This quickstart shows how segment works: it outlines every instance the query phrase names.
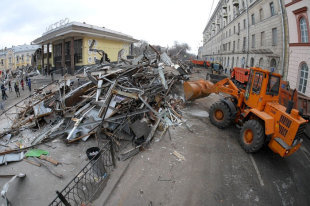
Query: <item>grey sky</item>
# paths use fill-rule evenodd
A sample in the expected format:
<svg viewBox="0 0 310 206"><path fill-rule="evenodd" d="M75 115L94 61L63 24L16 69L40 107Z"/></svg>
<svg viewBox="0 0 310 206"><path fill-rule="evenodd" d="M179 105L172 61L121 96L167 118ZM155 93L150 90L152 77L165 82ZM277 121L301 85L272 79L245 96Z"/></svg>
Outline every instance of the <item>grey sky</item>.
<svg viewBox="0 0 310 206"><path fill-rule="evenodd" d="M202 32L208 20L210 10L212 4L212 0L192 0L194 1L182 0L177 1L171 0L158 0L154 1L138 0L83 0L14 0L1 0L0 35L0 48L27 43L28 44L33 40L41 35L49 25L66 17L73 21L77 21L104 27L125 33L133 36L134 38L146 40L152 44L158 44L162 46L173 45L173 41L186 42L191 46L192 52L196 53L198 48L202 43ZM215 0L213 10L216 5L219 0Z"/></svg>

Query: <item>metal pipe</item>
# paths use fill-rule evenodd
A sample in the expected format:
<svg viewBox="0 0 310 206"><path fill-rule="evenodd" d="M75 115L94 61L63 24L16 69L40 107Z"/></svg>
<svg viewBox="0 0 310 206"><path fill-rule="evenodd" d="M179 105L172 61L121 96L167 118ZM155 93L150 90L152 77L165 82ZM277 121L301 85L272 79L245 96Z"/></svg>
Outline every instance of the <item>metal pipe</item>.
<svg viewBox="0 0 310 206"><path fill-rule="evenodd" d="M280 9L281 18L282 28L282 45L283 43L282 48L282 56L281 69L280 73L283 77L284 75L284 62L285 58L286 44L285 27L284 22L283 7L282 0L277 0L279 1ZM286 78L287 77L283 78L286 79Z"/></svg>
<svg viewBox="0 0 310 206"><path fill-rule="evenodd" d="M250 43L249 38L249 15L248 8L248 4L247 0L245 2L246 6L247 20L246 25L247 23L247 53L246 57L245 66L246 67L248 66L248 62L249 50L249 41Z"/></svg>

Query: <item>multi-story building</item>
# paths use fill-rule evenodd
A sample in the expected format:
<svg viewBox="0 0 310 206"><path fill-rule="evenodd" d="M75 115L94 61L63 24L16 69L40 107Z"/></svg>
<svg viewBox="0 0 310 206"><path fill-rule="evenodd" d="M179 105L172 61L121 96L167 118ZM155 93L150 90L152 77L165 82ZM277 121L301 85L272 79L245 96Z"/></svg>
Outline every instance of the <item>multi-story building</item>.
<svg viewBox="0 0 310 206"><path fill-rule="evenodd" d="M300 92L310 96L310 85L309 81L310 75L309 76L310 58L310 27L309 23L310 11L310 0L285 0L286 13L288 18L289 36L289 59L288 74L287 79L289 80L291 88L296 88Z"/></svg>
<svg viewBox="0 0 310 206"><path fill-rule="evenodd" d="M4 72L5 71L15 70L20 68L27 67L31 65L31 62L32 56L37 48L39 48L39 46L35 45L29 45L23 44L25 45L13 46L10 48L5 48L1 50L0 51L0 71Z"/></svg>
<svg viewBox="0 0 310 206"><path fill-rule="evenodd" d="M287 70L285 62L288 61L285 42L286 36L286 20L284 13L285 9L282 0L220 0L217 6L203 32L203 47L201 51L202 57L206 60L216 61L221 63L225 68L240 67L257 66L277 72L281 74L285 74Z"/></svg>

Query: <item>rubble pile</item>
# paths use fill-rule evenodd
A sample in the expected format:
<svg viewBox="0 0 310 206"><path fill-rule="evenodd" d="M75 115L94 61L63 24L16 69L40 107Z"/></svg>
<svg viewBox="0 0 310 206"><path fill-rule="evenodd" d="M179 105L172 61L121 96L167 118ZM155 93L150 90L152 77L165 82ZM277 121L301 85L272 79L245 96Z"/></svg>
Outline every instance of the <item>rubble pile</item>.
<svg viewBox="0 0 310 206"><path fill-rule="evenodd" d="M65 76L62 81L56 81L36 91L31 97L19 104L14 105L15 111L15 118L10 117L12 125L0 133L0 160L4 163L9 162L10 155L19 154L15 161L22 159L24 152L45 142L62 137L68 145L74 142L85 141L92 136L102 140L111 140L118 154L119 160L124 160L137 153L151 142L156 131L161 130L160 138L172 127L182 123L182 116L180 111L183 101L183 95L178 92L178 85L182 85L180 81L187 79L188 68L173 64L167 53L160 54L154 49L154 53L145 53L133 59L122 59L120 54L117 62L111 63L103 61L99 64L84 67L77 72L75 76ZM17 145L16 142L12 143L12 138L26 138L19 134L24 130L30 130L35 134L24 139L22 145ZM3 116L9 117L5 112Z"/></svg>

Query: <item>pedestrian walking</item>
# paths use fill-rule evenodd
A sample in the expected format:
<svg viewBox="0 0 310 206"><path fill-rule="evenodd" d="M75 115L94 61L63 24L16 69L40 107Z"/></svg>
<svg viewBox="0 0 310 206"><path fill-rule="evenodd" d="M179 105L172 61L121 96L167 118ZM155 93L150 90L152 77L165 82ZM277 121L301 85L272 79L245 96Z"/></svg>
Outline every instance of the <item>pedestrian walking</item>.
<svg viewBox="0 0 310 206"><path fill-rule="evenodd" d="M3 110L4 110L4 105L3 101L0 100L0 109Z"/></svg>
<svg viewBox="0 0 310 206"><path fill-rule="evenodd" d="M31 79L29 77L28 80L27 84L30 92L31 92Z"/></svg>
<svg viewBox="0 0 310 206"><path fill-rule="evenodd" d="M11 81L9 79L8 83L9 87L9 92L12 92Z"/></svg>
<svg viewBox="0 0 310 206"><path fill-rule="evenodd" d="M5 91L6 89L3 83L1 86L2 96L2 100L6 100L8 97Z"/></svg>
<svg viewBox="0 0 310 206"><path fill-rule="evenodd" d="M21 85L23 91L24 89L24 81L25 80L21 79Z"/></svg>
<svg viewBox="0 0 310 206"><path fill-rule="evenodd" d="M16 83L15 82L14 87L17 97L20 97L20 95L18 83Z"/></svg>

